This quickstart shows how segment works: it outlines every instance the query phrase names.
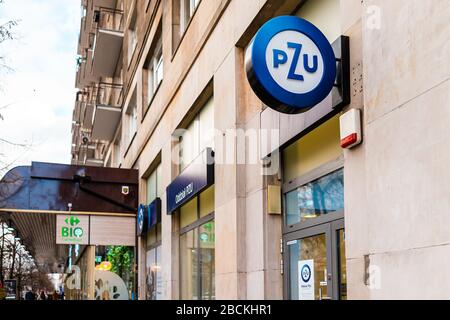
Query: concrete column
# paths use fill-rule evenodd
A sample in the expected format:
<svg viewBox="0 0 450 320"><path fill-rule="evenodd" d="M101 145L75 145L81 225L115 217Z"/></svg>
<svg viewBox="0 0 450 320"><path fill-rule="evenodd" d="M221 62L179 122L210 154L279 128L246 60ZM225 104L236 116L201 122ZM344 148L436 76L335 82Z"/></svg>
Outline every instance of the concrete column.
<svg viewBox="0 0 450 320"><path fill-rule="evenodd" d="M162 223L162 257L161 268L163 281L164 295L163 293L164 299L172 300L179 298L179 272L178 245L179 233L178 220L175 216L167 215L166 197L166 193L164 192L161 199L162 203L161 213ZM172 158L172 141L168 140L164 145L161 152L162 177L162 181L164 188L170 184L172 180L177 174L177 168Z"/></svg>
<svg viewBox="0 0 450 320"><path fill-rule="evenodd" d="M237 128L238 101L237 88L238 81L237 58L237 50L233 48L215 74L214 81L215 127L221 134L216 134L215 143L215 188L216 252L215 256L216 284L216 299L246 299L246 270L245 256L246 252L245 241L245 180L242 167L236 164L237 156L237 147L233 138L233 132L228 130Z"/></svg>

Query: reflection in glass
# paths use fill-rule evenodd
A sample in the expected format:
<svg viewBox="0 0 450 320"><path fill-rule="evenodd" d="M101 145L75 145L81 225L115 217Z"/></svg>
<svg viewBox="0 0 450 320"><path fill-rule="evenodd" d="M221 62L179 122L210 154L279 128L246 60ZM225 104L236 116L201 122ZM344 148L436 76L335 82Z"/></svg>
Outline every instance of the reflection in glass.
<svg viewBox="0 0 450 320"><path fill-rule="evenodd" d="M194 300L198 299L197 293L198 291L198 275L197 271L198 261L198 243L197 239L198 235L198 229L194 229L185 233L180 236L180 265L181 299L188 300Z"/></svg>
<svg viewBox="0 0 450 320"><path fill-rule="evenodd" d="M146 284L147 288L146 293L146 300L162 300L162 284L161 261L161 246L157 246L147 252L147 261Z"/></svg>
<svg viewBox="0 0 450 320"><path fill-rule="evenodd" d="M286 221L287 225L291 225L332 212L335 212L344 208L344 192L343 170L341 169L302 186L286 194Z"/></svg>
<svg viewBox="0 0 450 320"><path fill-rule="evenodd" d="M338 261L339 271L338 269L339 277L339 298L342 300L347 300L347 288L346 269L346 265L345 242L345 231L342 229L338 231L338 257L339 263Z"/></svg>
<svg viewBox="0 0 450 320"><path fill-rule="evenodd" d="M199 227L199 232L201 260L201 282L202 300L211 300L215 299L215 232L215 225L214 221L211 221Z"/></svg>

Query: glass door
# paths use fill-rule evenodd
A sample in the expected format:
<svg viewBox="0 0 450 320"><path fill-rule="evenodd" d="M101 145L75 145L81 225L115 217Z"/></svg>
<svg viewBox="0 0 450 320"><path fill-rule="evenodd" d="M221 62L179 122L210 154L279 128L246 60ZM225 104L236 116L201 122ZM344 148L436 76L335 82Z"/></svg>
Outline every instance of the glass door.
<svg viewBox="0 0 450 320"><path fill-rule="evenodd" d="M333 295L336 299L343 300L347 300L347 289L346 266L345 239L344 220L339 220L331 222L332 245L333 261L334 261L333 268L333 272L335 276L333 278L334 286L334 290Z"/></svg>
<svg viewBox="0 0 450 320"><path fill-rule="evenodd" d="M296 231L285 235L284 241L286 286L286 295L288 299L297 300L316 300L347 299L346 278L345 239L344 223L343 219Z"/></svg>
<svg viewBox="0 0 450 320"><path fill-rule="evenodd" d="M288 293L289 299L296 300L320 300L331 299L331 295L333 291L331 279L331 253L329 249L330 245L330 227L328 223L323 225L314 227L292 233L286 237L286 247L288 258L288 268L287 272L288 280Z"/></svg>

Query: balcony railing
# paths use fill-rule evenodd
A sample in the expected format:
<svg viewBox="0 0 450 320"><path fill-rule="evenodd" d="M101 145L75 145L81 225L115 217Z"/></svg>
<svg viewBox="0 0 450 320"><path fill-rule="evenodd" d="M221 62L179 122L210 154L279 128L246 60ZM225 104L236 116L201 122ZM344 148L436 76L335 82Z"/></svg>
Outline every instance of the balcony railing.
<svg viewBox="0 0 450 320"><path fill-rule="evenodd" d="M123 100L123 86L120 84L101 82L94 87L92 92L91 99L96 99L91 102L96 105L101 105L119 108L121 108Z"/></svg>
<svg viewBox="0 0 450 320"><path fill-rule="evenodd" d="M96 140L107 141L111 141L113 137L121 118L122 113L123 91L123 86L119 84L105 83L99 83L93 93L95 96L95 109L92 121L92 138Z"/></svg>
<svg viewBox="0 0 450 320"><path fill-rule="evenodd" d="M97 30L102 29L112 31L123 32L124 28L124 16L123 11L114 9L106 8L99 8L94 11L93 18L92 31L95 33Z"/></svg>

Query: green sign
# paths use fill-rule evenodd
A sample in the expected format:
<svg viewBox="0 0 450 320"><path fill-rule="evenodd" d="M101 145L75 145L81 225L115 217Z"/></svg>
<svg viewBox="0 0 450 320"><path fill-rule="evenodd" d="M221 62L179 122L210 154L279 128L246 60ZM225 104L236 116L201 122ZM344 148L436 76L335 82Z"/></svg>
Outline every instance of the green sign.
<svg viewBox="0 0 450 320"><path fill-rule="evenodd" d="M57 244L87 244L88 240L89 228L89 218L85 216L67 215L60 215L57 219Z"/></svg>
<svg viewBox="0 0 450 320"><path fill-rule="evenodd" d="M80 238L82 237L84 233L83 228L77 226L80 222L80 221L77 216L73 216L65 219L66 226L62 227L61 230L61 235L64 239L65 238L71 237Z"/></svg>

